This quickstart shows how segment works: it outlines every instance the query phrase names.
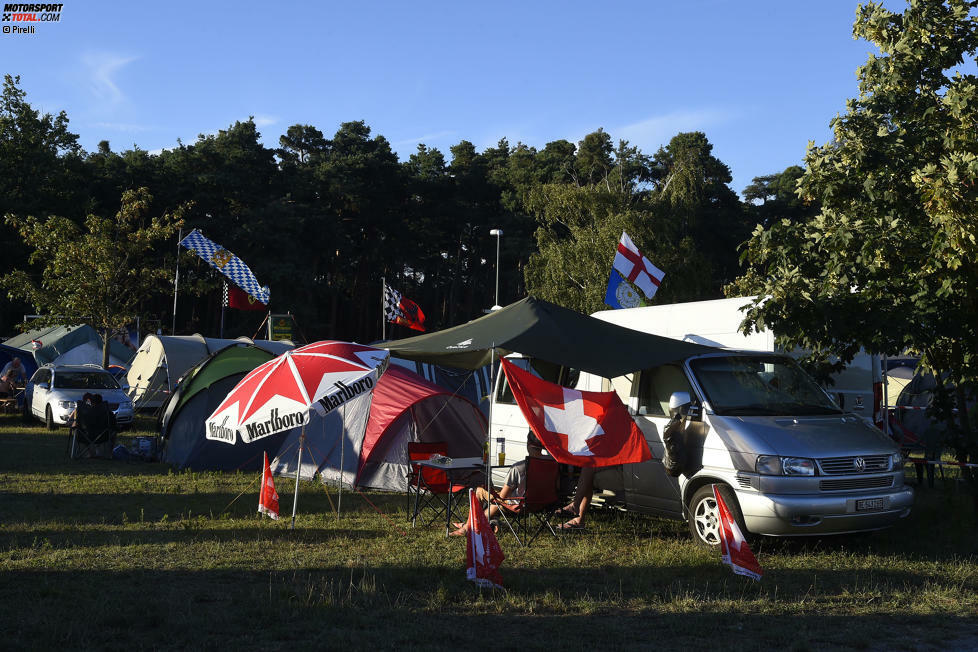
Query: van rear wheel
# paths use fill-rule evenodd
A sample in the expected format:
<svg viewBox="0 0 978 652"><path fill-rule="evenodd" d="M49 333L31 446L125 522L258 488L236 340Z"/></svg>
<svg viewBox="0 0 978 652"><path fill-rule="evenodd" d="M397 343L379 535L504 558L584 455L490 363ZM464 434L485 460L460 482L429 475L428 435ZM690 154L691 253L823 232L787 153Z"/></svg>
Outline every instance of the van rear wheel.
<svg viewBox="0 0 978 652"><path fill-rule="evenodd" d="M709 547L718 546L720 542L719 513L713 490L713 485L709 484L698 489L693 495L689 502L688 509L688 525L694 540L698 545ZM745 537L749 534L745 526L742 514L736 496L729 486L721 484L719 490L727 506Z"/></svg>

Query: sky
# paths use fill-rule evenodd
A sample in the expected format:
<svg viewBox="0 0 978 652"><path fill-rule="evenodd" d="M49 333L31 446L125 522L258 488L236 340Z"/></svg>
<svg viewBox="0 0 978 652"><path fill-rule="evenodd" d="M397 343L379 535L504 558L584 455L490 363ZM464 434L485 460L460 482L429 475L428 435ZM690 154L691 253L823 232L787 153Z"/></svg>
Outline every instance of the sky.
<svg viewBox="0 0 978 652"><path fill-rule="evenodd" d="M423 143L444 152L463 139L481 150L504 138L540 149L555 139L578 141L598 127L651 155L680 131L703 131L714 146L713 154L732 168L732 188L739 192L755 178L802 162L809 140L821 145L831 138L829 122L857 92L856 70L875 48L852 37L856 0L699 0L464 2L221 2L109 2L64 0L59 22L34 23L34 34L0 34L0 73L19 75L29 103L43 112L65 111L83 147L92 152L103 139L117 152L136 147L155 152L212 133L253 116L266 146L274 147L291 124L311 124L330 137L343 121L363 120L405 160ZM886 3L901 12L902 2Z"/></svg>

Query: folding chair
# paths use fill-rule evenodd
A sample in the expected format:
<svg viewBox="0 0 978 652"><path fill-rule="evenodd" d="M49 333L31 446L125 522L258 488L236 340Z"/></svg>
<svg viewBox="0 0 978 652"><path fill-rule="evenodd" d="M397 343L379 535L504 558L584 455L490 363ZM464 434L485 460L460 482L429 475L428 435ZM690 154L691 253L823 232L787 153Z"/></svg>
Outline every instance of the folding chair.
<svg viewBox="0 0 978 652"><path fill-rule="evenodd" d="M526 491L524 496L507 498L503 501L493 500L499 508L499 514L505 524L521 546L528 546L546 527L555 538L558 534L550 520L563 503L559 491L559 467L556 461L546 458L526 457ZM529 534L529 518L532 514L538 525L532 535Z"/></svg>
<svg viewBox="0 0 978 652"><path fill-rule="evenodd" d="M411 515L412 525L416 525L420 513L429 509L432 515L426 524L422 518L423 525L429 525L440 518L450 519L452 515L447 513L450 502L452 502L452 511L464 501L450 501L448 496L465 491L469 486L462 484L451 484L445 471L428 467L421 467L412 463L429 459L434 455L447 455L447 444L443 442L408 442L409 469L408 478L408 511ZM413 512L411 508L412 492L414 501Z"/></svg>
<svg viewBox="0 0 978 652"><path fill-rule="evenodd" d="M104 457L111 458L117 434L114 416L106 403L90 406L80 405L76 417L77 425L71 428L69 436L69 459L75 459L86 457Z"/></svg>

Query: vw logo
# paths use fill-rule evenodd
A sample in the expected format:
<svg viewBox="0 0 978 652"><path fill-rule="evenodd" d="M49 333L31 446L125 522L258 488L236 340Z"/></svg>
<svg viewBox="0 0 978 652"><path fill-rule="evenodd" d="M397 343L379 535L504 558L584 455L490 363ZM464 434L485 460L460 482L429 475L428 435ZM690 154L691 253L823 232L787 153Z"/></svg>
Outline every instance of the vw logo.
<svg viewBox="0 0 978 652"><path fill-rule="evenodd" d="M853 465L855 469L859 472L864 472L866 467L866 463L863 457L856 457L853 461Z"/></svg>

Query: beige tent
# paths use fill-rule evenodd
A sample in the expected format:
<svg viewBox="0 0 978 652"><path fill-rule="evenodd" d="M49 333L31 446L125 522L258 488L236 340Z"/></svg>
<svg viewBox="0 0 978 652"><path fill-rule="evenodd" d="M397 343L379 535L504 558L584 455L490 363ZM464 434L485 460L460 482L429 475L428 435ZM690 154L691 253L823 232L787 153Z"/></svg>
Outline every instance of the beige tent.
<svg viewBox="0 0 978 652"><path fill-rule="evenodd" d="M277 356L296 346L289 341L252 340L246 337L233 339L206 338L198 334L189 336L162 336L150 335L146 337L132 361L127 377L130 397L137 408L156 408L163 404L176 385L181 376L211 354L228 346L239 344L253 344Z"/></svg>

